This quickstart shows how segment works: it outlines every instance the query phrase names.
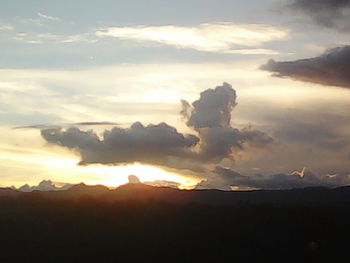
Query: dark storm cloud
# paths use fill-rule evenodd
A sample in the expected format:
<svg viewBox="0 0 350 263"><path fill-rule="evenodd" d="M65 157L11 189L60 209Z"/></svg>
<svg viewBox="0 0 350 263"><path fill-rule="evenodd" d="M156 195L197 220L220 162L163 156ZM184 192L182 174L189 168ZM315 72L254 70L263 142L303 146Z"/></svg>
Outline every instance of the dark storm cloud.
<svg viewBox="0 0 350 263"><path fill-rule="evenodd" d="M245 176L240 174L233 170L226 168L218 166L214 172L220 177L222 182L224 182L228 185L241 187L244 188L267 189L288 189L310 187L319 186L332 187L350 184L350 180L348 174L336 174L332 175L328 174L324 175L317 175L313 173L305 168L300 172L294 172L290 174L275 174L270 176L258 174L250 176Z"/></svg>
<svg viewBox="0 0 350 263"><path fill-rule="evenodd" d="M70 128L66 130L56 129L47 129L41 131L42 137L48 142L76 150L82 156L81 164L101 163L106 164L141 162L153 164L168 164L171 158L185 158L191 155L190 149L197 144L199 139L193 135L184 135L180 133L174 128L164 123L153 125L144 126L140 123L134 123L130 128L126 129L115 127L111 130L104 131L103 138L99 138L93 131L83 131L77 128Z"/></svg>
<svg viewBox="0 0 350 263"><path fill-rule="evenodd" d="M81 157L81 164L89 164L93 163L112 164L137 162L167 166L180 169L184 168L196 171L201 170L201 166L212 163L218 163L225 158L233 159L235 150L243 151L248 146L262 147L273 142L272 138L260 131L249 128L239 130L230 126L231 112L236 104L236 92L230 85L224 82L223 86L219 86L214 89L209 89L201 93L200 99L190 104L183 100L181 113L185 118L189 127L193 128L197 135L188 135L180 133L174 128L165 123L145 126L138 122L127 129L117 127L104 131L102 138L92 131L84 131L77 128L59 129L41 129L42 136L47 142L69 148L78 152Z"/></svg>
<svg viewBox="0 0 350 263"><path fill-rule="evenodd" d="M320 25L329 28L336 28L342 31L350 32L350 23L348 18L350 13L350 0L290 0L287 5L288 9L300 12L312 17L315 22Z"/></svg>
<svg viewBox="0 0 350 263"><path fill-rule="evenodd" d="M271 60L260 68L267 71L274 72L273 76L280 77L288 77L297 80L331 86L337 86L346 88L350 88L350 46L345 46L332 49L320 56L312 58L293 61L282 62L278 62Z"/></svg>

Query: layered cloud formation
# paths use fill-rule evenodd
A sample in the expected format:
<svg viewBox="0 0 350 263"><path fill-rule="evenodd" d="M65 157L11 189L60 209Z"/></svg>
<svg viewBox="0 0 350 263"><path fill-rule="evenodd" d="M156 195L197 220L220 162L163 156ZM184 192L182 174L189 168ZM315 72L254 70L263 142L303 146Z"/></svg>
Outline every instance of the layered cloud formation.
<svg viewBox="0 0 350 263"><path fill-rule="evenodd" d="M220 163L224 158L233 159L236 150L243 151L248 145L260 147L273 143L273 139L263 132L249 128L240 130L232 127L230 123L232 110L236 104L236 91L228 84L224 82L223 86L219 86L214 89L209 89L201 93L200 99L190 104L186 101L182 101L183 108L181 114L186 118L188 126L194 129L196 135L179 133L177 129L165 123L154 125L152 124L145 126L138 121L128 128L115 127L110 130L105 130L101 139L93 130L86 131L73 127L64 130L60 128L46 129L41 130L42 137L48 142L77 151L81 157L81 164L99 163L104 164L118 164L138 162L149 164L166 166L179 169L183 168L195 170L201 170L199 167L212 163Z"/></svg>
<svg viewBox="0 0 350 263"><path fill-rule="evenodd" d="M350 46L345 46L332 49L318 57L285 62L278 62L271 60L260 68L274 73L274 76L281 77L288 77L293 79L325 85L336 86L347 88L350 88Z"/></svg>

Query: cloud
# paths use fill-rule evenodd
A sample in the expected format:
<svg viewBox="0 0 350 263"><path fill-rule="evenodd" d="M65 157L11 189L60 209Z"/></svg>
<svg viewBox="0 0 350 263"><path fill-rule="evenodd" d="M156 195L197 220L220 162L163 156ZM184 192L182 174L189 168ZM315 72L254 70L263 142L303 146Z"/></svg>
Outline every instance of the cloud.
<svg viewBox="0 0 350 263"><path fill-rule="evenodd" d="M345 46L339 47L330 50L318 57L285 62L277 62L273 60L268 61L268 63L262 66L261 69L273 72L275 77L288 77L297 80L325 85L342 87L346 88L350 88L350 46Z"/></svg>
<svg viewBox="0 0 350 263"><path fill-rule="evenodd" d="M18 188L18 190L23 192L40 191L53 191L66 190L72 186L72 184L65 184L61 187L56 186L51 180L43 180L36 186L30 186L27 184L24 185Z"/></svg>
<svg viewBox="0 0 350 263"><path fill-rule="evenodd" d="M0 24L0 30L12 30L15 28L13 26L9 25Z"/></svg>
<svg viewBox="0 0 350 263"><path fill-rule="evenodd" d="M230 85L224 82L223 86L219 86L214 89L209 89L201 93L200 99L190 105L187 101L182 101L183 108L181 112L187 121L187 125L193 128L197 135L179 133L177 129L165 123L145 126L138 122L132 124L130 128L115 127L110 130L105 130L101 138L91 130L85 131L72 127L65 130L61 129L41 129L41 135L48 142L77 151L81 157L81 164L99 163L104 164L117 164L137 162L170 167L180 169L184 168L194 170L200 170L199 166L204 166L208 163L218 163L226 158L233 159L234 150L245 150L247 144L259 147L273 143L272 138L262 132L248 128L241 130L230 127L231 112L236 102L236 92Z"/></svg>
<svg viewBox="0 0 350 263"><path fill-rule="evenodd" d="M79 122L71 124L66 124L69 125L86 126L97 126L114 125L118 125L118 123L114 122L103 121L101 122L93 122L89 121L91 122Z"/></svg>
<svg viewBox="0 0 350 263"><path fill-rule="evenodd" d="M57 17L47 15L40 12L38 12L37 15L42 18L49 20L60 21L61 19Z"/></svg>
<svg viewBox="0 0 350 263"><path fill-rule="evenodd" d="M51 125L44 125L40 124L38 125L34 125L22 126L18 126L11 128L15 130L18 129L56 129L60 128L59 126Z"/></svg>
<svg viewBox="0 0 350 263"><path fill-rule="evenodd" d="M104 121L100 122L94 121L95 122L89 121L91 122L82 122L72 123L68 123L63 126L67 126L69 127L74 126L105 126L118 125L118 123L114 122L110 122ZM11 129L59 129L64 125L57 126L59 125L51 125L39 124L37 125L19 126L14 127Z"/></svg>
<svg viewBox="0 0 350 263"><path fill-rule="evenodd" d="M33 19L35 18L19 18L19 20L18 21L23 24L30 25L38 27L42 27L44 26L43 19L37 18Z"/></svg>
<svg viewBox="0 0 350 263"><path fill-rule="evenodd" d="M230 127L231 113L233 109L236 104L236 93L232 86L227 83L224 83L223 86L219 86L214 89L210 89L206 90L200 94L200 99L193 102L192 104L193 110L190 109L190 104L184 100L182 101L183 109L181 112L187 120L187 125L196 129L204 128L225 127Z"/></svg>
<svg viewBox="0 0 350 263"><path fill-rule="evenodd" d="M124 39L139 41L151 41L165 44L175 46L179 48L190 48L201 51L227 53L252 54L271 54L277 52L267 49L255 48L267 42L284 39L287 37L288 33L284 30L267 25L259 24L235 24L227 22L225 23L207 23L196 26L176 26L172 25L160 26L144 26L122 27L109 27L95 32L98 37L114 37ZM250 47L250 49L242 48L243 47Z"/></svg>
<svg viewBox="0 0 350 263"><path fill-rule="evenodd" d="M15 35L14 40L20 41L33 44L39 44L45 42L49 42L68 43L66 44L73 43L78 43L82 42L91 43L96 43L97 41L96 37L88 33L79 34L73 35L61 35L49 33L36 33L30 32L32 33L19 33Z"/></svg>
<svg viewBox="0 0 350 263"><path fill-rule="evenodd" d="M147 181L142 183L144 184L157 187L168 187L177 189L181 187L181 184L177 182L170 181L164 180L156 180L152 181Z"/></svg>
<svg viewBox="0 0 350 263"><path fill-rule="evenodd" d="M348 18L350 14L350 0L296 0L292 0L287 4L287 8L291 10L300 12L312 17L315 22L320 25L329 28L336 28L342 31L350 32L350 23Z"/></svg>
<svg viewBox="0 0 350 263"><path fill-rule="evenodd" d="M201 182L196 188L210 188L212 184L216 184L221 183L221 188L224 186L228 187L229 186L234 189L289 189L320 186L329 187L333 187L350 184L350 178L348 174L334 174L318 175L305 168L301 171L296 171L289 174L282 174L267 175L257 174L250 176L241 175L241 174L231 169L219 166L215 168L214 172L218 177L207 181Z"/></svg>
<svg viewBox="0 0 350 263"><path fill-rule="evenodd" d="M232 154L235 149L240 150L244 148L244 144L263 145L271 144L274 140L263 132L249 128L239 130L231 126L231 113L236 105L236 93L230 84L225 83L221 86L219 86L214 89L208 89L200 94L200 99L195 101L191 105L186 101L182 99L182 108L181 113L187 122L187 126L194 128L198 133L201 140L200 147L200 154L204 159L218 162L225 158L233 158Z"/></svg>
<svg viewBox="0 0 350 263"><path fill-rule="evenodd" d="M66 130L56 129L44 129L41 133L44 139L49 142L78 151L82 158L81 164L90 164L94 163L111 164L133 163L137 162L162 165L170 165L170 161L173 159L190 157L191 153L191 148L197 144L199 139L193 135L184 135L178 132L175 128L163 123L145 126L138 122L126 129L115 127L111 130L105 130L101 140L93 131L83 131L77 128L70 128Z"/></svg>

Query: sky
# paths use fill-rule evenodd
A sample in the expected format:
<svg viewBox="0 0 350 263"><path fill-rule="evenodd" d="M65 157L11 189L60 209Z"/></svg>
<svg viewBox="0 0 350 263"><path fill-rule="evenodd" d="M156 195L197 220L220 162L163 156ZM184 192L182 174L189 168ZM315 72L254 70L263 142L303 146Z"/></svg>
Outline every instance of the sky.
<svg viewBox="0 0 350 263"><path fill-rule="evenodd" d="M141 181L159 185L175 185L181 188L215 188L227 190L266 189L281 189L314 186L337 186L349 184L350 132L350 24L347 18L350 13L350 0L254 0L246 1L212 0L162 1L158 0L38 1L1 0L0 8L0 186L36 185L43 180L52 180L55 184L72 183L102 184L116 186L128 182L128 175L136 175Z"/></svg>

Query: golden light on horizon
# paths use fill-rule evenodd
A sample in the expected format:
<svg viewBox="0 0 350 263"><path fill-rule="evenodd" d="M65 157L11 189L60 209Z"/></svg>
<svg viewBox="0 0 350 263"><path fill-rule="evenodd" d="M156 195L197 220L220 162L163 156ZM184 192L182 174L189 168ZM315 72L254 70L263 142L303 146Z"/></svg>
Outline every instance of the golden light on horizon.
<svg viewBox="0 0 350 263"><path fill-rule="evenodd" d="M79 159L72 157L60 157L56 155L44 155L38 154L31 154L22 156L18 156L14 154L8 154L0 157L1 160L5 161L10 165L14 165L17 167L25 167L31 176L26 176L25 180L15 181L11 181L9 185L2 185L7 186L13 185L19 187L25 184L36 185L43 180L52 180L53 182L77 184L82 182L89 185L101 184L110 187L116 187L128 183L128 179L129 175L134 175L138 177L141 182L164 181L174 182L179 184L179 188L184 189L192 189L198 182L198 180L188 176L168 171L158 167L137 163L118 166L95 164L84 166L78 165Z"/></svg>
<svg viewBox="0 0 350 263"><path fill-rule="evenodd" d="M128 182L128 176L133 175L137 176L141 182L150 182L159 180L175 182L180 184L179 187L181 189L190 189L194 187L198 182L198 180L171 172L162 169L158 167L136 163L128 165L120 166L112 166L96 165L84 168L90 173L93 173L97 175L102 175L101 179L87 181L88 184L102 184L111 187L116 187L120 185L124 184Z"/></svg>
<svg viewBox="0 0 350 263"><path fill-rule="evenodd" d="M179 184L179 188L186 189L191 189L199 182L199 178L194 178L187 174L146 164L137 163L122 165L111 165L93 164L84 166L78 165L80 160L76 153L65 149L54 147L42 147L42 143L37 137L36 131L11 130L10 128L2 128L0 132L7 141L0 146L0 160L2 171L2 177L0 181L0 187L6 187L15 186L17 188L25 184L32 185L37 185L43 180L50 180L61 185L66 183L73 184L77 184L82 182L89 185L100 184L110 187L115 187L127 183L129 175L134 175L138 177L141 182L162 181L171 181ZM11 134L17 133L17 141L11 142Z"/></svg>

